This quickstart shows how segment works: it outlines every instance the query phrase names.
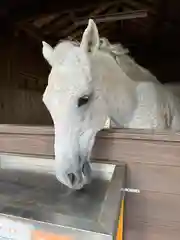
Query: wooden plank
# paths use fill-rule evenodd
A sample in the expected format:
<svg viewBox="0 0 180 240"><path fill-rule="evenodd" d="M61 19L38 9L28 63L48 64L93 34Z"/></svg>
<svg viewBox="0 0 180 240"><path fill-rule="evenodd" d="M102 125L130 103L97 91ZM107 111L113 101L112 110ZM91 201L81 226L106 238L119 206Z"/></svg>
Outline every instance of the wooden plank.
<svg viewBox="0 0 180 240"><path fill-rule="evenodd" d="M166 193L175 194L180 194L180 167L172 166L164 166L152 165L138 163L136 164L128 164L127 177L127 187L132 188L137 188L141 190L145 190L149 191Z"/></svg>
<svg viewBox="0 0 180 240"><path fill-rule="evenodd" d="M54 130L52 126L38 126L22 125L4 124L0 124L0 134L8 133L9 134L23 134L38 135L47 135L49 136L54 135Z"/></svg>
<svg viewBox="0 0 180 240"><path fill-rule="evenodd" d="M167 141L180 142L180 134L179 132L165 131L160 131L136 129L123 129L113 128L115 129L104 130L100 131L97 135L98 138L102 138L123 139L144 140L163 141ZM52 126L41 126L15 125L1 124L0 127L0 134L3 133L17 133L22 134L20 133L27 134L31 134L52 135L54 134L54 130Z"/></svg>
<svg viewBox="0 0 180 240"><path fill-rule="evenodd" d="M128 180L127 178L128 187L140 188L141 194L127 194L126 209L126 220L125 239L151 240L154 239L162 240L171 239L179 239L180 231L180 187L178 183L180 182L180 163L179 159L180 153L180 135L177 133L160 132L144 131L112 129L112 130L101 131L97 136L95 145L92 156L97 159L106 159L122 161L128 163ZM46 158L52 158L54 155L54 131L52 127L26 126L0 125L0 152L35 156L35 158L42 156Z"/></svg>
<svg viewBox="0 0 180 240"><path fill-rule="evenodd" d="M39 154L40 156L42 155L47 157L55 155L54 154L54 149L53 145L54 137L50 135L51 136L46 137L46 135L38 135L14 134L1 134L0 137L0 152L5 153L14 153L24 155L32 155L36 158Z"/></svg>
<svg viewBox="0 0 180 240"><path fill-rule="evenodd" d="M157 226L152 226L147 223L135 221L134 220L134 224L130 226L128 225L130 224L125 224L125 240L178 240L180 235L180 228L174 230L174 227L161 226L155 225Z"/></svg>
<svg viewBox="0 0 180 240"><path fill-rule="evenodd" d="M127 164L136 163L152 164L170 166L180 166L179 155L180 157L180 147L179 140L180 136L177 134L171 135L166 134L168 133L152 135L144 133L146 138L150 135L150 140L145 139L141 138L142 133L136 133L134 138L130 138L133 136L125 131L124 132L115 130L111 131L103 131L99 133L96 139L96 143L94 147L92 157L99 159L106 159L122 161L126 162ZM28 126L20 127L22 126L4 125L0 125L0 152L4 152L11 153L32 155L36 156L41 155L49 157L50 156L54 157L54 139L53 128L49 127L32 127ZM158 140L153 140L154 136L156 136ZM170 137L171 141L167 139Z"/></svg>
<svg viewBox="0 0 180 240"><path fill-rule="evenodd" d="M20 23L22 24L17 24L16 27L18 30L22 30L26 32L29 36L34 38L35 39L40 43L42 43L42 41L45 41L46 36L44 36L43 32L40 32L42 31L34 26L32 25L34 24L24 23Z"/></svg>
<svg viewBox="0 0 180 240"><path fill-rule="evenodd" d="M123 139L143 140L164 141L175 141L180 142L180 134L179 132L167 131L168 130L161 131L155 130L157 131L152 130L134 129L119 129L116 128L112 129L104 130L100 132L99 132L97 136L100 137L104 138Z"/></svg>
<svg viewBox="0 0 180 240"><path fill-rule="evenodd" d="M178 142L154 141L141 140L127 139L99 138L97 137L96 145L95 145L93 153L93 157L101 159L107 159L123 161L127 163L127 164L134 163L153 164L171 166L180 166L180 162L179 158L180 154L180 145Z"/></svg>
<svg viewBox="0 0 180 240"><path fill-rule="evenodd" d="M148 223L153 226L159 225L164 226L170 226L170 227L174 226L175 228L180 230L180 195L174 194L166 194L162 193L145 191L141 191L141 193L137 194L128 193L127 195L126 202L126 217L129 224L137 220L139 221Z"/></svg>

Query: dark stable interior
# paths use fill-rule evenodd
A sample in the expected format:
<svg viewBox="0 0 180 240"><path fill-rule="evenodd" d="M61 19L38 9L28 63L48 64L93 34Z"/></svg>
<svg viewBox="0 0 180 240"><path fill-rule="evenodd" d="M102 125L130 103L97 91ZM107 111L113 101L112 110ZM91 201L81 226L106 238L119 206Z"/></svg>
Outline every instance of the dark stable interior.
<svg viewBox="0 0 180 240"><path fill-rule="evenodd" d="M0 123L41 124L52 124L51 119L44 106L41 102L41 96L47 84L47 79L49 67L43 58L41 50L42 46L42 40L46 41L52 45L56 44L61 39L65 39L70 38L76 40L80 40L88 18L92 18L96 19L100 17L105 20L97 24L101 37L107 37L111 43L120 42L130 50L130 54L138 63L151 71L158 79L162 83L179 81L180 51L180 2L176 0L121 0L106 1L98 0L84 1L80 0L74 1L38 0L4 0L0 2L0 50L1 54L0 65L0 72L1 76L0 85L1 91L8 91L9 97L5 97L1 93L0 102L0 111L3 111L2 117ZM107 21L108 16L115 17L119 14L130 12L131 19ZM37 101L42 111L41 116L33 120L32 116L37 116ZM12 102L18 104L22 102L25 104L21 109L16 111ZM138 17L136 13L145 11L148 16ZM25 109L33 109L29 114L22 115ZM14 120L8 115L12 108L14 112ZM9 92L11 88L17 90L13 94ZM84 20L85 24L78 24ZM24 93L29 92L30 96Z"/></svg>

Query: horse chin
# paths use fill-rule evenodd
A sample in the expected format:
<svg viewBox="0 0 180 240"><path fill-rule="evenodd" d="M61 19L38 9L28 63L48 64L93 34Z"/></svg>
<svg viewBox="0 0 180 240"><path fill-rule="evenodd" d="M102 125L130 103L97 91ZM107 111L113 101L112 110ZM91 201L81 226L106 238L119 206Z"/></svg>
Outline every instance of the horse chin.
<svg viewBox="0 0 180 240"><path fill-rule="evenodd" d="M72 190L77 191L83 191L84 188L85 190L85 185L87 184L83 184L79 185L73 188Z"/></svg>
<svg viewBox="0 0 180 240"><path fill-rule="evenodd" d="M85 191L87 185L91 183L91 179L90 181L87 182L89 183L84 183L71 187L70 187L66 185L63 185L71 191L71 192L75 192L76 191L81 192Z"/></svg>

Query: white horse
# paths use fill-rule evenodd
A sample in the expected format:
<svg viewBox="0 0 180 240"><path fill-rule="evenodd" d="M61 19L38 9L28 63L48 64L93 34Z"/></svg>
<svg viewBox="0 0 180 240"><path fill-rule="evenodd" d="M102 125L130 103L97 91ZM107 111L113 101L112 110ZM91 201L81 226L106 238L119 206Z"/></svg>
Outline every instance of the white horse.
<svg viewBox="0 0 180 240"><path fill-rule="evenodd" d="M124 49L121 45L112 45L105 39L100 39L97 27L93 20L89 20L88 26L84 32L81 43L66 41L58 43L54 49L43 41L43 52L44 58L48 61L52 68L49 77L48 84L43 96L43 100L53 119L55 131L55 152L56 174L57 179L69 187L75 189L79 189L89 182L91 173L89 162L90 157L95 138L97 132L103 128L107 118L111 118L118 125L123 128L164 129L168 128L175 130L180 130L180 103L178 98L167 88L158 82L158 80L149 72L135 63L127 54L128 50Z"/></svg>

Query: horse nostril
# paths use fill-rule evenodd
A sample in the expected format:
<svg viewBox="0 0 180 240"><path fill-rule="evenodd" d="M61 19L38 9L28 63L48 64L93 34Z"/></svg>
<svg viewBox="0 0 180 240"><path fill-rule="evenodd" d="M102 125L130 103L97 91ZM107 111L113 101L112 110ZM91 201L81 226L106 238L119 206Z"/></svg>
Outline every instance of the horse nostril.
<svg viewBox="0 0 180 240"><path fill-rule="evenodd" d="M69 175L68 173L68 177L73 187L74 183L75 185L76 177L74 173L70 173Z"/></svg>
<svg viewBox="0 0 180 240"><path fill-rule="evenodd" d="M90 166L88 162L85 162L82 167L82 172L84 176L89 176L91 171L91 170Z"/></svg>
<svg viewBox="0 0 180 240"><path fill-rule="evenodd" d="M86 171L86 167L85 164L83 164L82 168L82 172L85 176Z"/></svg>

